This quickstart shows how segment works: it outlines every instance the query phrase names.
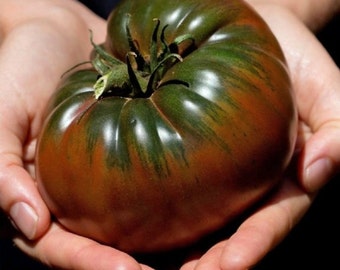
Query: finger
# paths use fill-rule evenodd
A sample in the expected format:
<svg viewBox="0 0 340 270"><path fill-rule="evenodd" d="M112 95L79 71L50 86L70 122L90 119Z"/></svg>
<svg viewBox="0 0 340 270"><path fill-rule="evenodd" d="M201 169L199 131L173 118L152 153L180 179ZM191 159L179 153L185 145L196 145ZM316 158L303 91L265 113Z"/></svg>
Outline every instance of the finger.
<svg viewBox="0 0 340 270"><path fill-rule="evenodd" d="M10 218L14 226L29 239L35 239L41 236L48 228L50 220L50 215L48 210L41 198L31 178L23 168L19 166L14 165L7 168L0 167L0 206Z"/></svg>
<svg viewBox="0 0 340 270"><path fill-rule="evenodd" d="M147 270L152 269L147 266L138 264L134 259L125 253L104 245L101 245L94 241L71 233L63 230L61 227L54 223L44 237L35 243L31 243L22 238L13 239L16 245L27 254L39 259L40 261L49 266L64 269L91 270L140 270L142 269Z"/></svg>
<svg viewBox="0 0 340 270"><path fill-rule="evenodd" d="M193 260L190 260L184 263L182 267L181 266L180 270L191 270L195 269L195 267L197 264L199 260L197 259Z"/></svg>
<svg viewBox="0 0 340 270"><path fill-rule="evenodd" d="M249 269L257 263L285 237L298 222L308 209L312 202L312 198L306 194L296 185L294 181L285 180L282 185L279 192L263 208L259 210L244 222L235 233L226 241L221 256L220 263L220 269L237 270Z"/></svg>
<svg viewBox="0 0 340 270"><path fill-rule="evenodd" d="M306 190L310 192L316 191L329 181L336 174L340 164L340 143L339 139L340 133L340 71L326 51L312 33L302 30L296 33L296 39L304 33L303 43L293 42L287 45L294 54L287 54L288 62L292 63L290 66L300 118L309 129L305 134L305 144L301 153L300 168L300 175L299 179Z"/></svg>
<svg viewBox="0 0 340 270"><path fill-rule="evenodd" d="M288 54L288 62L291 63L290 67L292 75L293 84L295 89L297 104L300 118L309 129L305 138L306 142L301 153L300 168L300 175L299 179L302 185L307 191L312 192L316 191L329 181L336 174L340 164L340 125L340 71L326 51L315 37L307 31L302 43L296 42L289 43L290 51L294 51L294 55ZM301 32L296 32L296 39L301 38Z"/></svg>
<svg viewBox="0 0 340 270"><path fill-rule="evenodd" d="M41 236L48 228L50 220L50 215L48 210L40 196L31 175L23 168L23 163L20 156L22 151L21 147L21 143L17 137L12 132L11 128L6 126L3 122L2 131L0 135L0 207L11 219L16 228L24 234L29 239L35 239Z"/></svg>
<svg viewBox="0 0 340 270"><path fill-rule="evenodd" d="M211 248L199 259L193 259L186 262L181 268L181 270L188 270L209 269L220 270L220 260L222 252L224 248L224 246L227 240L220 242L215 245Z"/></svg>
<svg viewBox="0 0 340 270"><path fill-rule="evenodd" d="M325 49L311 32L292 14L285 10L279 8L273 9L272 7L269 9L262 8L262 14L278 39L284 51L290 71L294 89L300 120L308 127L309 131L303 139L305 143L301 156L300 167L300 175L299 179L302 185L307 191L312 192L317 190L326 183L337 173L337 169L340 165L340 140L338 139L340 135L340 71Z"/></svg>
<svg viewBox="0 0 340 270"><path fill-rule="evenodd" d="M318 41L314 38L310 43L309 47L305 49L307 55L304 59L308 63L300 74L301 79L297 78L305 84L305 90L301 86L297 91L298 106L300 109L301 118L309 128L309 136L306 137L306 142L301 154L300 165L300 181L307 191L312 192L318 190L332 178L337 173L340 166L340 100L340 71L328 54ZM313 61L308 57L312 57L319 60ZM303 82L302 78L306 79Z"/></svg>
<svg viewBox="0 0 340 270"><path fill-rule="evenodd" d="M306 191L313 192L319 189L329 181L339 171L340 163L340 123L327 123L322 128L318 129L314 135L307 141L301 154L300 167L300 179Z"/></svg>

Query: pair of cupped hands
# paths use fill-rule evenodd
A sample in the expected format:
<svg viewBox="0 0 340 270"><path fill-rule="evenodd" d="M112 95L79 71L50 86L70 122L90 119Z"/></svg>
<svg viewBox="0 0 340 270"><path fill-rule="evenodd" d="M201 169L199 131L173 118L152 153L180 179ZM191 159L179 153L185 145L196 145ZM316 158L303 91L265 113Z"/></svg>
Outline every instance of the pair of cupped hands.
<svg viewBox="0 0 340 270"><path fill-rule="evenodd" d="M22 251L49 266L65 269L117 269L121 270L150 269L147 265L140 264L128 254L64 230L50 219L50 213L39 194L34 181L34 155L36 139L42 123L42 112L49 97L59 83L60 75L72 66L87 59L91 49L88 29L93 29L95 42L100 43L105 39L106 26L105 21L77 2L69 0L30 0L0 0L0 195L0 208L21 233L13 235L13 241ZM264 1L248 0L251 5L262 15L278 39L286 57L293 84L299 116L299 131L296 152L297 163L295 177L287 177L277 191L256 211L243 222L231 237L215 244L207 252L188 259L181 270L202 269L210 269L241 270L248 269L257 263L287 235L309 208L318 191L336 174L340 166L340 95L340 71L312 32L324 25L340 5L338 1L324 0L286 1L271 0ZM2 236L7 232L0 232Z"/></svg>

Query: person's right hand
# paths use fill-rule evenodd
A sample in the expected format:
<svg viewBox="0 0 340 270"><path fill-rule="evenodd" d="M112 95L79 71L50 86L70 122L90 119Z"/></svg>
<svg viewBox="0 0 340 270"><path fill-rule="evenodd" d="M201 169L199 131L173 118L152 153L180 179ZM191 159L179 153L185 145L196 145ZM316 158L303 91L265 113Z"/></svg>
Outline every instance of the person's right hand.
<svg viewBox="0 0 340 270"><path fill-rule="evenodd" d="M67 232L55 223L50 221L50 214L37 189L34 180L34 162L35 144L42 122L42 113L49 97L56 87L62 74L68 69L78 63L88 60L91 48L89 37L89 29L93 29L94 37L99 43L105 39L105 22L77 2L69 0L0 0L0 146L0 211L9 216L14 225L21 233L14 237L15 244L22 250L29 255L49 266L65 269L132 269L150 269L139 264L130 256L122 252L83 237Z"/></svg>
<svg viewBox="0 0 340 270"><path fill-rule="evenodd" d="M181 270L203 270L207 269L222 270L241 270L250 269L255 266L288 235L310 207L319 190L331 180L340 170L340 77L339 69L314 35L299 18L288 9L272 4L281 1L252 0L253 5L266 21L276 36L284 52L290 72L298 110L300 130L296 150L296 158L299 164L293 159L289 173L277 190L251 215L245 219L232 236L228 237L212 245L208 251L190 259L182 266Z"/></svg>

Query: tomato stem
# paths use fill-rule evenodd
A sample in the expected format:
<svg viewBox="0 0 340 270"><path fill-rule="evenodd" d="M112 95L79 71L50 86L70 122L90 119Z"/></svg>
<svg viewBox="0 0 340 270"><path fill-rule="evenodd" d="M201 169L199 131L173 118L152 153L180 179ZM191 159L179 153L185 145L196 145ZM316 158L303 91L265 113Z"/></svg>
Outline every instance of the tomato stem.
<svg viewBox="0 0 340 270"><path fill-rule="evenodd" d="M130 51L126 52L125 63L115 58L106 51L103 47L98 45L93 42L92 31L90 36L92 45L94 49L95 55L92 61L92 65L96 69L100 76L94 85L94 95L97 100L106 96L121 96L134 98L149 97L157 88L164 74L174 65L179 62L183 61L182 57L179 53L179 45L185 41L190 39L190 45L194 45L194 39L189 35L182 35L178 37L169 45L165 39L165 31L168 26L167 24L160 30L160 19L153 19L156 23L151 39L150 50L150 58L146 60L140 52L136 43L131 34L129 25L131 15L127 14L126 28L127 39ZM133 59L137 66L134 70L131 60ZM185 84L185 82L175 82L178 83ZM160 31L160 39L158 37Z"/></svg>

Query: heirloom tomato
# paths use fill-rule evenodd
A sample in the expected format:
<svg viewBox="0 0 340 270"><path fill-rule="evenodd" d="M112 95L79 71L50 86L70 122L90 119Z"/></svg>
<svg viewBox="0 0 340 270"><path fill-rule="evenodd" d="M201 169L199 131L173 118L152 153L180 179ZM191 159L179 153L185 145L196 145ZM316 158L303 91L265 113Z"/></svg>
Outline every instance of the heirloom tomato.
<svg viewBox="0 0 340 270"><path fill-rule="evenodd" d="M112 12L107 23L107 39L99 46L92 42L94 49L90 58L93 68L73 71L64 78L47 108L47 116L38 141L36 157L37 183L42 196L57 220L69 230L128 252L153 252L189 245L204 235L224 226L262 198L278 184L291 159L297 134L297 114L289 76L281 48L267 25L255 11L241 0L152 0L146 1L124 0Z"/></svg>

